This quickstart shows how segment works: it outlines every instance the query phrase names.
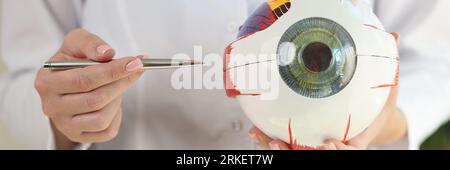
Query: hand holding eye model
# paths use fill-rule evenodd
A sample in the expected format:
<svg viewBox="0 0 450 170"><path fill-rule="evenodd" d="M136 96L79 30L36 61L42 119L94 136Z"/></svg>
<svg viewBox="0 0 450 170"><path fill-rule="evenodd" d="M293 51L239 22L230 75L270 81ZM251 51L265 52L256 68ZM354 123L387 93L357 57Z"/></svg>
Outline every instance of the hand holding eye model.
<svg viewBox="0 0 450 170"><path fill-rule="evenodd" d="M377 138L387 125L384 124L393 117L397 118L401 115L396 106L396 90L399 79L399 57L396 42L398 35L386 32L368 4L363 1L337 0L271 0L264 4L245 22L240 31L238 40L230 44L226 51L224 74L228 97L237 98L244 111L256 127L250 130L250 137L264 148L283 149L363 149L369 144L377 142ZM252 77L260 77L262 73L249 71L253 66L240 64L239 60L248 60L247 55L271 56L251 59L255 60L246 63L254 63L271 73L271 80L279 83L279 89L250 89L243 80L235 77L248 74ZM274 90L278 90L278 96L272 100L262 100ZM403 133L389 134L398 137ZM385 142L392 138L386 138Z"/></svg>

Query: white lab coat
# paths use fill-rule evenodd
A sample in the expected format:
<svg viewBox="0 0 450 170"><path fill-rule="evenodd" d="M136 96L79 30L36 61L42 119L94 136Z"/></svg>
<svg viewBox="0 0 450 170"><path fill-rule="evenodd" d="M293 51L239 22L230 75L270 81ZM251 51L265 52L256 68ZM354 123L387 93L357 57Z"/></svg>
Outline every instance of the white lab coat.
<svg viewBox="0 0 450 170"><path fill-rule="evenodd" d="M80 26L100 36L115 48L118 56L145 54L158 58L169 58L178 53L193 55L195 45L203 45L203 54L214 53L223 53L224 47L236 37L239 26L256 6L259 1L227 0L204 1L197 0L156 1L140 0L85 0L62 1L58 0L37 1L21 0L4 0L2 38L3 56L8 68L8 73L2 76L0 90L0 120L23 147L42 149L53 148L51 131L47 119L42 112L39 97L33 86L36 71L59 47L65 34L70 30ZM251 124L234 99L227 98L223 90L173 90L170 80L172 71L166 70L146 72L142 77L124 96L123 110L124 116L119 134L113 141L91 145L90 149L256 149L246 134ZM440 125L449 119L450 78L450 23L441 21L448 17L448 1L420 1L400 0L394 1L380 0L375 3L376 10L389 31L396 31L402 34L401 59L402 64L399 106L406 114L408 122L408 139L409 149L417 149L419 144Z"/></svg>

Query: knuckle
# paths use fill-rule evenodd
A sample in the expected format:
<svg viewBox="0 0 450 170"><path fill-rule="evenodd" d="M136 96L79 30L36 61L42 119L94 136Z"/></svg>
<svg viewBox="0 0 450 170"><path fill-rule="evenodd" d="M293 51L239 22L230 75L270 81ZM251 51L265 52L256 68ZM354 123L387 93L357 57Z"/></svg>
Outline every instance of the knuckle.
<svg viewBox="0 0 450 170"><path fill-rule="evenodd" d="M117 80L121 78L122 74L123 73L116 68L110 68L109 72L108 70L106 77L107 75L109 79L112 80Z"/></svg>
<svg viewBox="0 0 450 170"><path fill-rule="evenodd" d="M96 114L96 115L93 119L92 125L95 126L93 127L99 131L101 131L107 129L109 126L109 122L105 116L101 114Z"/></svg>
<svg viewBox="0 0 450 170"><path fill-rule="evenodd" d="M59 112L58 108L55 107L55 104L51 104L51 102L47 101L43 101L42 104L42 110L47 117L54 117Z"/></svg>
<svg viewBox="0 0 450 170"><path fill-rule="evenodd" d="M134 80L133 76L129 76L125 78L124 81L123 80L121 84L120 82L122 88L123 87L124 87L128 85L133 83L134 81Z"/></svg>
<svg viewBox="0 0 450 170"><path fill-rule="evenodd" d="M74 130L73 126L71 126L70 122L64 121L60 121L62 122L59 122L60 129L62 132L66 132L67 133Z"/></svg>
<svg viewBox="0 0 450 170"><path fill-rule="evenodd" d="M77 74L79 75L75 76L73 84L75 84L80 90L84 91L88 91L92 90L93 86L93 83L91 79L85 74Z"/></svg>
<svg viewBox="0 0 450 170"><path fill-rule="evenodd" d="M128 77L128 83L134 83L138 77L143 73L139 72L134 74L133 75Z"/></svg>
<svg viewBox="0 0 450 170"><path fill-rule="evenodd" d="M92 47L96 47L103 42L101 40L97 35L91 34L88 35L84 37L84 41L86 42L85 45L86 45L85 47L87 48Z"/></svg>
<svg viewBox="0 0 450 170"><path fill-rule="evenodd" d="M80 30L76 29L74 30L73 30L67 33L65 37L64 38L64 42L68 42L72 37L75 37L75 33L76 35L79 31Z"/></svg>
<svg viewBox="0 0 450 170"><path fill-rule="evenodd" d="M66 37L77 36L81 33L85 31L84 30L80 28L76 28L78 29L74 29L67 34Z"/></svg>
<svg viewBox="0 0 450 170"><path fill-rule="evenodd" d="M70 44L73 40L78 38L84 31L83 29L79 28L77 29L75 29L71 31L65 36L63 44L68 44L68 43Z"/></svg>
<svg viewBox="0 0 450 170"><path fill-rule="evenodd" d="M139 72L137 73L136 73L132 75L125 78L125 83L123 83L127 86L134 83L137 79L137 78L143 73Z"/></svg>
<svg viewBox="0 0 450 170"><path fill-rule="evenodd" d="M45 103L47 102L43 102L42 107L44 113L47 117L51 117L55 114L53 114L53 110L52 107L51 107L47 104Z"/></svg>
<svg viewBox="0 0 450 170"><path fill-rule="evenodd" d="M34 85L34 86L38 93L41 94L45 88L46 85L45 84L41 78L37 78L36 80L35 78Z"/></svg>
<svg viewBox="0 0 450 170"><path fill-rule="evenodd" d="M34 82L34 86L36 90L40 93L45 89L46 89L46 88L48 84L46 79L42 72L43 72L42 69L37 73L37 75Z"/></svg>
<svg viewBox="0 0 450 170"><path fill-rule="evenodd" d="M108 130L107 128L105 135L108 141L109 140L114 139L118 134L118 128L109 128Z"/></svg>
<svg viewBox="0 0 450 170"><path fill-rule="evenodd" d="M100 39L97 35L93 34L89 34L85 36L85 40L90 43L94 42L98 42Z"/></svg>
<svg viewBox="0 0 450 170"><path fill-rule="evenodd" d="M93 93L89 93L87 99L85 100L86 104L87 107L93 110L99 110L103 108L106 104L106 96L104 94L100 93L92 92Z"/></svg>
<svg viewBox="0 0 450 170"><path fill-rule="evenodd" d="M73 131L73 129L70 122L59 117L55 117L57 118L52 118L52 120L54 123L57 129L61 131L63 134L67 134Z"/></svg>
<svg viewBox="0 0 450 170"><path fill-rule="evenodd" d="M70 141L83 143L88 141L83 139L83 137L81 131L78 131L75 126L72 126L70 121L66 121L61 119L57 121L54 121L57 128L63 134L67 137Z"/></svg>
<svg viewBox="0 0 450 170"><path fill-rule="evenodd" d="M65 134L67 138L71 141L79 143L88 143L91 142L83 138L81 134Z"/></svg>

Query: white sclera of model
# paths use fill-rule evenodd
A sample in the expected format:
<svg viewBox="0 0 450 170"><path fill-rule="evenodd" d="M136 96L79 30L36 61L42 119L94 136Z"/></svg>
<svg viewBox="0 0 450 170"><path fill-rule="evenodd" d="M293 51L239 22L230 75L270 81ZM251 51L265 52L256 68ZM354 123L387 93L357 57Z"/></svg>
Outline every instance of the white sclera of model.
<svg viewBox="0 0 450 170"><path fill-rule="evenodd" d="M398 72L398 51L394 37L386 31L368 5L362 1L352 0L291 0L291 9L272 25L266 29L239 40L231 44L230 62L225 66L228 70L229 78L235 89L242 94L236 96L244 111L253 123L257 127L272 138L279 139L289 142L294 139L301 145L312 147L321 146L324 140L331 138L341 140L350 139L364 131L378 116L386 101L391 88L373 88L382 85L392 84ZM292 90L283 80L278 69L280 62L275 54L292 52L292 46L288 44L279 45L281 37L293 24L308 18L324 18L339 24L349 33L355 45L356 57L356 68L350 82L339 92L330 96L319 98L306 97ZM238 79L236 75L243 74L249 76L258 77L261 72L248 71L257 64L258 69L265 69L272 74L271 81L278 81L278 89L248 89L245 82L237 82L249 80ZM238 62L240 56L253 55L269 55L269 57L258 57L246 63L256 63L245 66ZM265 95L273 95L270 90L278 90L278 97L271 100L263 100ZM292 134L289 134L289 120ZM287 57L287 60L292 60L292 57ZM245 95L246 94L261 94L259 95ZM279 47L283 51L278 51Z"/></svg>

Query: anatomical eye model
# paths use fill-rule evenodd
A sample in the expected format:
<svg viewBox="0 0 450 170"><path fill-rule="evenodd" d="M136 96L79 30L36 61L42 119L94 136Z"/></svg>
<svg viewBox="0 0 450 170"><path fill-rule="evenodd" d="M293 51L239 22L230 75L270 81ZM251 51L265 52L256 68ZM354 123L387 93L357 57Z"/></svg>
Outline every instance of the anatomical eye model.
<svg viewBox="0 0 450 170"><path fill-rule="evenodd" d="M325 139L339 139L344 142L362 132L371 124L381 111L387 99L391 87L398 85L398 52L394 37L385 31L377 17L373 14L370 6L363 1L353 0L268 0L253 13L241 27L238 39L229 45L225 52L225 58L224 79L228 96L237 98L245 113L256 126L269 136L289 143L292 149L319 149ZM271 72L270 83L258 82L257 88L248 86L249 78L259 77ZM277 91L277 96L269 100L263 100L273 91ZM275 82L277 86L268 86Z"/></svg>

